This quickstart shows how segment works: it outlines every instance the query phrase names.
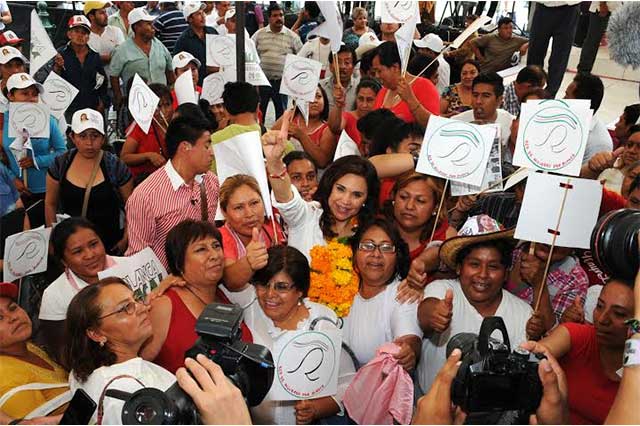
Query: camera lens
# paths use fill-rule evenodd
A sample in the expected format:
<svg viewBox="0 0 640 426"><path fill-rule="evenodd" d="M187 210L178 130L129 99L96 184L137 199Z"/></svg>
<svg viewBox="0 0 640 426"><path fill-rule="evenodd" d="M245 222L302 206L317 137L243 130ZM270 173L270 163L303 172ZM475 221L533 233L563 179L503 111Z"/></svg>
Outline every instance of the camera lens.
<svg viewBox="0 0 640 426"><path fill-rule="evenodd" d="M623 209L610 212L600 218L591 235L591 250L595 260L604 270L609 275L625 279L634 279L639 267L638 256L639 254L637 236L640 229L640 210L628 209Z"/></svg>
<svg viewBox="0 0 640 426"><path fill-rule="evenodd" d="M157 416L158 414L155 407L148 405L144 404L136 408L134 415L138 424L151 424Z"/></svg>
<svg viewBox="0 0 640 426"><path fill-rule="evenodd" d="M129 400L125 402L122 412L122 420L123 424L177 424L177 411L173 402L166 396L164 392L154 388L145 388L134 393Z"/></svg>

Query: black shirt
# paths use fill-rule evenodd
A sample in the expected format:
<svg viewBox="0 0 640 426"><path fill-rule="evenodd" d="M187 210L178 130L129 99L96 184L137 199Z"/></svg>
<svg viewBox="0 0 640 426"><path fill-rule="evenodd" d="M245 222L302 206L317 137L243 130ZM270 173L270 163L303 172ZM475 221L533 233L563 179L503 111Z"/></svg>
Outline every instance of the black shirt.
<svg viewBox="0 0 640 426"><path fill-rule="evenodd" d="M204 26L205 35L205 39L200 39L190 26L180 36L176 42L173 52L173 56L183 51L190 53L200 61L201 65L199 69L199 76L198 85L202 85L203 81L206 76L206 34L211 34L216 35L219 33L213 28Z"/></svg>

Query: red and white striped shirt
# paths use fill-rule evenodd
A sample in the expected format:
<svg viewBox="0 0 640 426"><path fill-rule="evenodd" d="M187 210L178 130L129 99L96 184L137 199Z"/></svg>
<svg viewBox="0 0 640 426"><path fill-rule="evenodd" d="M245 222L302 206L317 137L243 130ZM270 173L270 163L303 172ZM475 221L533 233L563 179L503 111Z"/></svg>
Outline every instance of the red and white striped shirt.
<svg viewBox="0 0 640 426"><path fill-rule="evenodd" d="M195 181L191 186L187 185L172 165L171 160L165 166L155 171L137 187L127 201L126 209L129 244L126 255L130 256L148 247L152 249L164 266L168 268L167 259L165 251L165 240L170 230L180 222L187 219L201 220L201 197L199 183L203 178L207 197L208 215L210 221L214 220L218 204L219 190L219 184L217 176L211 172L196 177Z"/></svg>

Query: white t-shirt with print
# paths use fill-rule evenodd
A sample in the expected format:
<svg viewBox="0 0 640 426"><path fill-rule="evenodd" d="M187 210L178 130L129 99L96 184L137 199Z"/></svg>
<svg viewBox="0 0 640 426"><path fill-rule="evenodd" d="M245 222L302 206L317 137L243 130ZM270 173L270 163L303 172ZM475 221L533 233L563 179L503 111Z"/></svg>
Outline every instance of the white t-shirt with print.
<svg viewBox="0 0 640 426"><path fill-rule="evenodd" d="M430 388L435 377L446 361L446 346L451 337L459 333L479 333L483 318L467 299L462 290L459 280L437 280L426 286L424 298L433 298L444 299L447 288L453 290L453 313L450 327L442 334L434 334L429 338L423 339L421 358L418 365L418 376L421 389L426 393ZM512 350L526 340L526 324L532 313L532 307L525 302L507 291L502 290L502 300L494 315L503 318L508 334Z"/></svg>
<svg viewBox="0 0 640 426"><path fill-rule="evenodd" d="M123 43L125 39L121 29L111 25L107 25L101 35L98 34L92 31L90 34L88 43L89 47L101 55L112 54L116 47ZM110 67L107 63L104 68L108 77L111 76Z"/></svg>
<svg viewBox="0 0 640 426"><path fill-rule="evenodd" d="M355 297L348 316L344 318L343 335L344 340L353 351L361 366L367 363L375 357L376 350L382 345L389 342L393 342L396 338L407 335L415 335L421 338L422 332L417 319L417 303L400 304L396 299L399 282L397 278L380 293L372 298L364 299L358 292Z"/></svg>

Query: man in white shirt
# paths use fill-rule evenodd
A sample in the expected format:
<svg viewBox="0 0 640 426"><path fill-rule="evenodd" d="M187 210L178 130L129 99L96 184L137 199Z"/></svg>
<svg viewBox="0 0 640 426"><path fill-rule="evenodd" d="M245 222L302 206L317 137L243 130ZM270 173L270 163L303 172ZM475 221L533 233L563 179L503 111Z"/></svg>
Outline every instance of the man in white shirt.
<svg viewBox="0 0 640 426"><path fill-rule="evenodd" d="M470 217L460 231L459 236L446 241L441 247L440 258L448 267L457 271L458 280L438 280L431 283L425 288L425 297L419 307L418 316L424 335L421 358L418 367L418 376L421 389L425 392L429 390L438 372L445 362L447 342L458 333L478 333L484 318L491 316L500 316L504 321L512 349L526 340L526 325L532 314L532 309L527 303L503 289L511 262L511 244L514 229L500 231L497 222L485 215ZM494 222L487 232L480 233L481 223L485 228L487 222ZM469 231L472 235L464 236Z"/></svg>
<svg viewBox="0 0 640 426"><path fill-rule="evenodd" d="M333 94L334 87L338 84L336 80L334 60L337 60L338 63L340 83L345 92L345 111L351 111L355 110L356 104L356 90L361 78L358 73L354 73L354 69L357 57L353 49L343 44L335 56L331 53L329 55L330 71L329 76L319 82L319 84L325 91L330 107L336 106Z"/></svg>
<svg viewBox="0 0 640 426"><path fill-rule="evenodd" d="M474 80L472 87L472 109L453 116L452 119L468 122L480 122L481 124L492 123L497 123L500 127L500 137L503 161L511 162L512 158L512 153L508 148L508 144L511 131L511 124L514 117L506 111L498 108L501 104L503 100L504 88L503 79L496 72L479 74Z"/></svg>
<svg viewBox="0 0 640 426"><path fill-rule="evenodd" d="M106 8L110 2L96 1L89 1L85 3L83 11L85 15L89 20L91 24L91 29L88 46L99 54L103 63L107 77L111 76L109 64L110 64L112 54L116 47L124 41L124 35L119 28L108 24L108 17Z"/></svg>
<svg viewBox="0 0 640 426"><path fill-rule="evenodd" d="M577 74L572 82L567 88L565 92L565 99L586 99L590 100L594 116L592 117L590 129L582 164L586 164L596 153L605 151L609 152L613 150L613 142L609 133L604 123L595 116L601 104L604 94L604 86L601 79L597 76L590 74Z"/></svg>
<svg viewBox="0 0 640 426"><path fill-rule="evenodd" d="M412 41L417 48L418 53L433 58L437 57L444 48L444 44L441 38L437 34L431 33L424 36L422 39ZM442 93L450 84L450 66L443 56L439 56L438 59L438 81L436 85L439 93Z"/></svg>
<svg viewBox="0 0 640 426"><path fill-rule="evenodd" d="M206 15L206 26L212 27L221 35L227 34L227 30L225 27L225 13L229 10L231 6L229 1L215 1L214 4L214 9L210 13Z"/></svg>

